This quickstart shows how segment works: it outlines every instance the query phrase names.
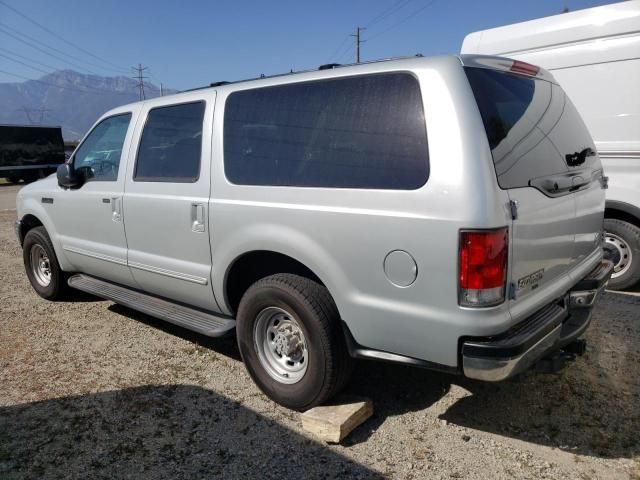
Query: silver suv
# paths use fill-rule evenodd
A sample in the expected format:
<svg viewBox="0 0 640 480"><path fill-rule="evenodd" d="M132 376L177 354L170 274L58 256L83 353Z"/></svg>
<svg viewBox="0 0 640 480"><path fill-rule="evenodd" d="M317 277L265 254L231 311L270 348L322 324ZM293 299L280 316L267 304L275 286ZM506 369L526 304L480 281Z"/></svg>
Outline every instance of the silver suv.
<svg viewBox="0 0 640 480"><path fill-rule="evenodd" d="M576 340L587 328L595 300L608 280L613 266L602 258L605 177L591 138L570 100L546 70L502 57L463 56L412 58L340 67L333 65L313 71L213 86L115 108L98 121L57 175L25 187L19 192L17 230L30 283L39 295L50 300L61 298L69 285L211 337L236 333L240 352L251 377L270 398L300 411L326 401L347 383L354 358L370 358L421 366L487 381L510 378L553 353L582 350Z"/></svg>

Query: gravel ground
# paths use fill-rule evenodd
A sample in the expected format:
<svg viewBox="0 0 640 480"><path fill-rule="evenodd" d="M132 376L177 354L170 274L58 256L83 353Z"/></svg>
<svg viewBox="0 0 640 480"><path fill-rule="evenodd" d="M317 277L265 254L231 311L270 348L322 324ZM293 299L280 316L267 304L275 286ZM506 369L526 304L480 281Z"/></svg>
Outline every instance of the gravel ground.
<svg viewBox="0 0 640 480"><path fill-rule="evenodd" d="M589 333L590 351L558 375L529 375L517 381L498 384L482 384L418 369L377 363L359 362L348 394L369 396L374 401L375 415L340 445L326 446L301 431L299 415L274 404L259 392L245 372L233 339L210 340L106 301L80 295L74 303L46 303L33 292L23 272L21 253L13 234L14 212L0 212L0 479L45 478L348 478L591 479L640 479L640 297L607 293L599 304Z"/></svg>

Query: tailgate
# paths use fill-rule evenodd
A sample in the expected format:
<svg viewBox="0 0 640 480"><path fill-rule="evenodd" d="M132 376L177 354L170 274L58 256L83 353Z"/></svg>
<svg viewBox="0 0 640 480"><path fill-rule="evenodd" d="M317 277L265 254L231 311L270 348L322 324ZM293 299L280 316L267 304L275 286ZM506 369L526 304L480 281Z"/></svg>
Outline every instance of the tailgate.
<svg viewBox="0 0 640 480"><path fill-rule="evenodd" d="M492 153L497 179L500 187L508 192L512 208L510 267L511 299L516 302L530 295L535 290L569 277L588 256L601 248L604 196L601 164L589 133L577 111L561 87L554 82L549 74L532 65L508 61L518 68L507 71L503 58L498 69L479 67L464 67L480 111Z"/></svg>

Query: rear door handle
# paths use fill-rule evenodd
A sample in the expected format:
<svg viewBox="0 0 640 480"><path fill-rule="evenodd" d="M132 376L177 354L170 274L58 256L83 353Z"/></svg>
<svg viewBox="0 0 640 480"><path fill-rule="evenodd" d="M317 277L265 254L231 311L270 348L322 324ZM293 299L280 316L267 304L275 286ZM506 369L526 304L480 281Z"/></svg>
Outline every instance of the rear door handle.
<svg viewBox="0 0 640 480"><path fill-rule="evenodd" d="M115 222L121 222L122 217L121 212L121 198L119 197L112 197L111 199L112 211L112 220ZM104 201L106 199L103 199L103 203Z"/></svg>
<svg viewBox="0 0 640 480"><path fill-rule="evenodd" d="M191 215L192 231L199 233L205 232L205 212L204 205L202 204L193 203L191 206Z"/></svg>

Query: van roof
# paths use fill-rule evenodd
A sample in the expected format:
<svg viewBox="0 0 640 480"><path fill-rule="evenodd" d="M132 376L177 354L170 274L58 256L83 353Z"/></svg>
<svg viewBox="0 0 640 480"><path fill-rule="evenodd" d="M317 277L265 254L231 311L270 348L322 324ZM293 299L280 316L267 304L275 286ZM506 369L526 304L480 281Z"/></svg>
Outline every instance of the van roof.
<svg viewBox="0 0 640 480"><path fill-rule="evenodd" d="M470 33L464 38L460 53L476 54L480 53L506 56L515 55L535 49L555 48L562 45L590 40L597 38L640 32L640 1L629 1L570 12Z"/></svg>
<svg viewBox="0 0 640 480"><path fill-rule="evenodd" d="M455 55L424 57L420 54L413 56L399 57L361 62L357 64L331 64L323 65L318 68L301 71L297 71L271 75L264 75L253 78L234 81L223 81L215 82L205 86L193 88L181 91L174 94L130 103L113 109L119 111L131 105L142 104L164 103L168 98L180 99L180 97L188 98L190 93L208 90L216 90L235 89L239 86L267 86L278 84L277 80L287 78L304 81L343 76L355 73L376 73L387 70L397 70L424 67L425 63L429 63L444 58L460 60L460 57Z"/></svg>

